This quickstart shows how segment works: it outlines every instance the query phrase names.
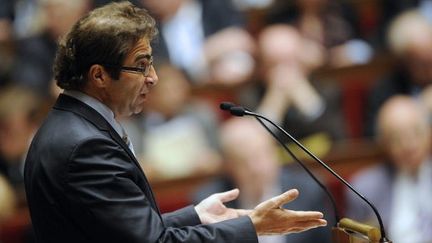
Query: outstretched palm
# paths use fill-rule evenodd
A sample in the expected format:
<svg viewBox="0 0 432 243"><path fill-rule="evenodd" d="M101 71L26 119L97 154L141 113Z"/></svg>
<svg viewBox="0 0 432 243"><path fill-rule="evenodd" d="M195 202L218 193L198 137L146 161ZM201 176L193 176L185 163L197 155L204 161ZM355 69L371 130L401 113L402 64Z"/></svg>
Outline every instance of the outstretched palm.
<svg viewBox="0 0 432 243"><path fill-rule="evenodd" d="M229 219L235 218L246 215L251 212L248 210L227 208L224 203L231 201L237 198L239 194L239 189L236 189L225 192L213 194L209 197L200 202L195 208L198 214L200 219L203 224L207 224L214 223Z"/></svg>

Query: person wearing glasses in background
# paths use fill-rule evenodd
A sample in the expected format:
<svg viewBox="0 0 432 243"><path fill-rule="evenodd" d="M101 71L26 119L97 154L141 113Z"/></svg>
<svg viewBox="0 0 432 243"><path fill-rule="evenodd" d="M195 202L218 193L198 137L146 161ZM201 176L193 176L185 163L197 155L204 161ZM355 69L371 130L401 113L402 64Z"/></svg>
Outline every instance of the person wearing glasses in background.
<svg viewBox="0 0 432 243"><path fill-rule="evenodd" d="M53 108L32 141L25 164L25 186L32 221L37 240L44 243L93 242L149 242L257 242L257 235L298 232L325 225L322 212L294 211L280 208L284 204L296 199L298 190L291 190L265 201L252 210L226 208L223 203L236 198L239 193L237 189L211 195L195 206L190 206L168 214L161 215L150 186L135 156L131 145L118 120L122 117L141 112L150 89L157 84L158 78L152 64L152 50L150 43L157 32L153 18L144 11L127 2L108 4L91 12L79 20L59 44L54 70L57 84L65 90L58 98Z"/></svg>

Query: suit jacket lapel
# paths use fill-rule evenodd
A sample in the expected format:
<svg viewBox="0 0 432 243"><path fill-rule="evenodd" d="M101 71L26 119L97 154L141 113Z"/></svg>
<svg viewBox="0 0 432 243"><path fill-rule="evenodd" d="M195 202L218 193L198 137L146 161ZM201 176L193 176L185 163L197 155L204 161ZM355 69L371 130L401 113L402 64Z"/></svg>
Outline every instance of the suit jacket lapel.
<svg viewBox="0 0 432 243"><path fill-rule="evenodd" d="M99 129L103 131L107 131L110 135L112 139L118 143L127 153L131 159L141 173L144 179L147 184L144 189L147 193L152 204L154 208L160 215L160 211L158 207L153 193L150 187L150 185L140 165L135 156L120 136L110 124L95 110L86 104L72 97L66 95L60 94L54 106L54 109L63 110L69 111L81 116L93 124Z"/></svg>

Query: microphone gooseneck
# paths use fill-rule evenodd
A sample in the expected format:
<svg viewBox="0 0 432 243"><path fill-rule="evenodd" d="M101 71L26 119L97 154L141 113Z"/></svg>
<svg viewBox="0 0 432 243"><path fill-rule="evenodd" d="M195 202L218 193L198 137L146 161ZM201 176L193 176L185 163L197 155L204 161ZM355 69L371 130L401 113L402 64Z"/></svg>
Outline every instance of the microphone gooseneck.
<svg viewBox="0 0 432 243"><path fill-rule="evenodd" d="M335 223L334 221L335 226L340 219L338 211L335 200L332 194L325 185L323 185L319 179L307 168L287 146L259 117L255 117L258 122L273 136L289 155L298 163L319 186L327 195L330 200L333 210L335 218ZM224 102L219 106L223 110L229 110L233 115L238 116L244 116L246 109L242 107L234 105L233 103L228 102Z"/></svg>
<svg viewBox="0 0 432 243"><path fill-rule="evenodd" d="M264 116L254 112L252 112L240 106L232 106L226 110L230 111L232 115L239 116L243 116L247 115L262 119L268 122L284 134L307 154L322 166L340 181L365 202L371 207L376 216L379 223L380 228L381 236L380 242L390 242L386 237L385 231L382 219L378 211L374 205L364 196L356 190L355 190L351 184L350 184L332 169L325 163L312 153L286 131L281 127L269 119ZM289 152L291 156L292 152Z"/></svg>
<svg viewBox="0 0 432 243"><path fill-rule="evenodd" d="M338 221L339 223L340 218L336 204L336 202L333 196L326 186L321 183L321 182L301 161L276 134L263 122L260 118L256 117L257 121L272 135L285 150L308 174L320 187L327 195L330 200L333 209L335 220L334 225L335 227Z"/></svg>

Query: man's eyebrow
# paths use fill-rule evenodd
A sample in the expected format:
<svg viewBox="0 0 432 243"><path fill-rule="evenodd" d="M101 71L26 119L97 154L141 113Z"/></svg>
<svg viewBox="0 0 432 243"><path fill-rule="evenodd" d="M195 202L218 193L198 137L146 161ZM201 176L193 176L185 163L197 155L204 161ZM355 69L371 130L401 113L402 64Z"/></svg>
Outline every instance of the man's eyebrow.
<svg viewBox="0 0 432 243"><path fill-rule="evenodd" d="M152 55L150 54L142 54L138 55L135 59L135 62L140 60L143 59L151 60L152 59Z"/></svg>

